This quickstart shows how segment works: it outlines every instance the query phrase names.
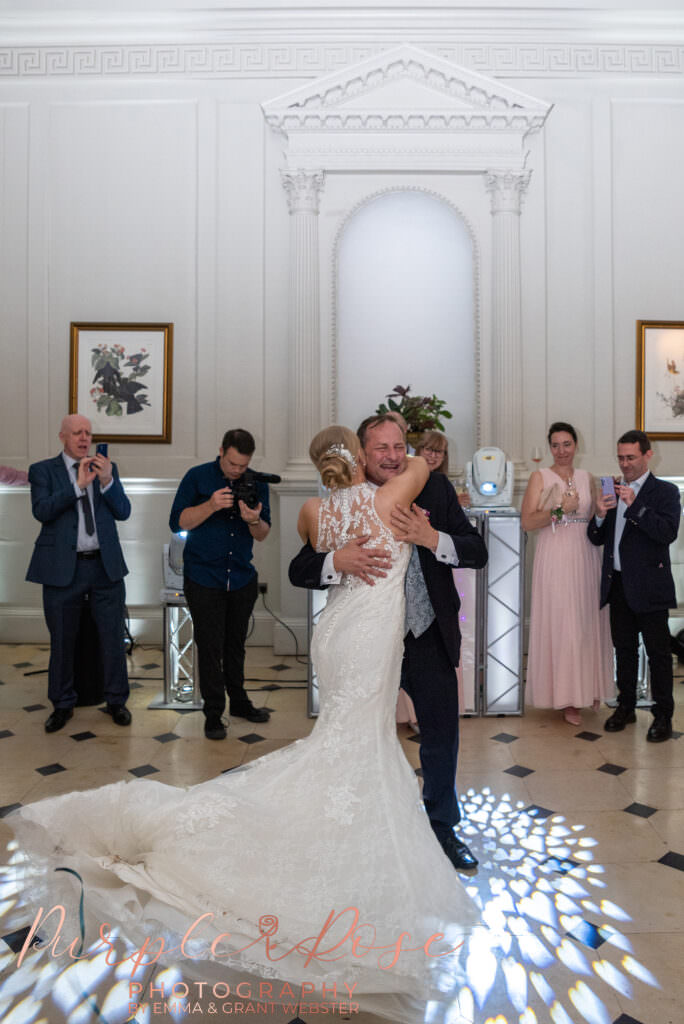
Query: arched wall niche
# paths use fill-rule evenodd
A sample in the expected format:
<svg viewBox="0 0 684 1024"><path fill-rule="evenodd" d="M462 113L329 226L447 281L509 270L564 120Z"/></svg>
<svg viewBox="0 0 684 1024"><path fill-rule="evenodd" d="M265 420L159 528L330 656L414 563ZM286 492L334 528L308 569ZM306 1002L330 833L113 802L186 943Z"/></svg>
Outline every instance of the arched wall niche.
<svg viewBox="0 0 684 1024"><path fill-rule="evenodd" d="M332 260L331 341L328 401L331 421L355 424L368 414L396 383L411 384L413 394L438 393L455 417L445 425L453 453L452 470L464 462L480 441L480 249L474 227L459 207L441 192L419 185L401 186L393 184L364 196L345 214L335 234ZM367 312L364 300L372 297L374 288L384 293L385 300ZM381 265L403 241L407 245L394 266ZM419 227L404 220L404 214L424 219ZM374 238L372 232L388 228L392 237ZM371 330L371 352L364 351L369 338L362 332ZM420 299L435 300L424 310ZM393 202L394 210L380 207Z"/></svg>
<svg viewBox="0 0 684 1024"><path fill-rule="evenodd" d="M307 453L310 436L333 417L336 405L335 271L340 227L356 208L374 194L413 188L435 193L461 213L477 242L479 272L478 401L477 435L481 441L505 444L511 457L522 462L521 295L519 216L532 169L526 166L528 136L542 128L551 105L405 43L262 104L266 122L285 142L281 176L290 211L289 298L288 335L291 397L286 478L292 482L313 480Z"/></svg>

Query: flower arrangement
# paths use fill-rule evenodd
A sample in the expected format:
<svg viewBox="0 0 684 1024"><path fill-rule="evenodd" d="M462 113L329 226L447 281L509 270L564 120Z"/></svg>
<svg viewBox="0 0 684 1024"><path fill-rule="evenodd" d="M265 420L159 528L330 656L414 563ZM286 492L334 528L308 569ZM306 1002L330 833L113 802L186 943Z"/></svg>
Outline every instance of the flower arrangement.
<svg viewBox="0 0 684 1024"><path fill-rule="evenodd" d="M445 428L442 420L452 418L452 414L446 409L446 402L435 395L429 396L409 396L410 386L405 387L398 385L386 396L387 404L383 403L378 406L375 413L382 415L391 411L398 412L406 420L408 432L413 433L419 433L430 430L438 430L444 432Z"/></svg>
<svg viewBox="0 0 684 1024"><path fill-rule="evenodd" d="M144 406L149 406L146 384L140 383L139 378L148 373L151 368L148 362L149 354L145 348L127 357L124 346L116 343L110 346L102 344L91 350L91 363L94 370L93 385L90 389L91 400L96 404L98 412L104 411L107 416L124 416L124 410L127 415L141 411ZM124 374L130 367L130 373Z"/></svg>

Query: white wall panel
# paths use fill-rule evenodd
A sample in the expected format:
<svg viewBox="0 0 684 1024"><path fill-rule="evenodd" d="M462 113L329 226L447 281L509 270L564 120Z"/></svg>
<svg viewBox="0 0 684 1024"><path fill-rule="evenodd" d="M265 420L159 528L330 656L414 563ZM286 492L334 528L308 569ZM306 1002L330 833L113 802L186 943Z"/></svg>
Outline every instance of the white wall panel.
<svg viewBox="0 0 684 1024"><path fill-rule="evenodd" d="M594 343L592 208L592 109L589 101L578 102L567 100L555 106L544 130L547 151L546 176L547 262L546 393L529 394L530 403L544 402L548 424L555 420L569 420L581 434L582 447L591 451L593 436Z"/></svg>
<svg viewBox="0 0 684 1024"><path fill-rule="evenodd" d="M614 158L613 167L613 243L614 261L616 420L618 434L635 423L635 381L636 319L684 320L684 247L682 243L682 226L684 222L684 190L682 186L682 167L684 163L684 100L677 101L664 99L615 101L612 110ZM661 441L653 443L659 457L654 467L656 472L664 475L682 472L681 443Z"/></svg>
<svg viewBox="0 0 684 1024"><path fill-rule="evenodd" d="M196 190L197 135L196 103L143 101L127 102L58 103L50 109L48 165L46 169L49 227L50 419L55 426L67 408L69 325L71 321L174 322L173 448L160 451L160 446L127 445L113 448L127 474L156 475L152 467L171 454L193 456L195 452L197 203Z"/></svg>
<svg viewBox="0 0 684 1024"><path fill-rule="evenodd" d="M0 461L24 469L28 463L28 419L30 384L29 376L27 307L28 303L28 168L30 107L25 104L3 104L0 109L0 376L5 380L0 401ZM42 367L34 367L34 375L40 376Z"/></svg>

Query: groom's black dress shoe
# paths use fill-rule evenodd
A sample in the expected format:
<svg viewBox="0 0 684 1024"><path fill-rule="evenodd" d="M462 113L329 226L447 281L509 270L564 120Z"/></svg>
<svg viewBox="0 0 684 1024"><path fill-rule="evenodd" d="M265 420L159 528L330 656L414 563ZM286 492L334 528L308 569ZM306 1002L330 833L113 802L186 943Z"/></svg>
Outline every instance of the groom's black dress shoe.
<svg viewBox="0 0 684 1024"><path fill-rule="evenodd" d="M672 724L671 720L662 716L656 716L647 733L647 741L652 742L662 742L672 737Z"/></svg>
<svg viewBox="0 0 684 1024"><path fill-rule="evenodd" d="M613 732L622 731L627 724L632 724L636 722L636 715L633 709L630 710L619 705L612 715L604 722L604 730L608 732Z"/></svg>
<svg viewBox="0 0 684 1024"><path fill-rule="evenodd" d="M453 834L448 836L443 840L440 840L442 848L454 867L460 870L474 868L478 866L478 861L465 843L464 843Z"/></svg>
<svg viewBox="0 0 684 1024"><path fill-rule="evenodd" d="M47 733L52 733L58 731L63 728L67 721L73 717L73 710L70 708L56 708L50 715L46 721L44 728Z"/></svg>
<svg viewBox="0 0 684 1024"><path fill-rule="evenodd" d="M123 705L107 705L106 712L111 715L112 718L115 723L120 726L126 726L130 725L132 718L130 711Z"/></svg>
<svg viewBox="0 0 684 1024"><path fill-rule="evenodd" d="M250 702L243 704L230 704L230 717L236 717L243 718L250 722L257 723L264 723L269 721L271 712L264 708L257 708Z"/></svg>

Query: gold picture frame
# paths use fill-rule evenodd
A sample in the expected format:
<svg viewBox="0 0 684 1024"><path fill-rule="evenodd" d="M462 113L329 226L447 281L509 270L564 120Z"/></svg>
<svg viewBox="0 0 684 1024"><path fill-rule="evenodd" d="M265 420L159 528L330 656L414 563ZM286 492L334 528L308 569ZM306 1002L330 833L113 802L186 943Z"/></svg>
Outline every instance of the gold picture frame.
<svg viewBox="0 0 684 1024"><path fill-rule="evenodd" d="M684 322L638 320L636 330L637 355L636 390L636 426L647 433L650 439L661 440L684 440Z"/></svg>
<svg viewBox="0 0 684 1024"><path fill-rule="evenodd" d="M82 414L92 421L93 441L140 443L171 443L173 323L112 323L72 322L70 326L70 363L69 412Z"/></svg>

